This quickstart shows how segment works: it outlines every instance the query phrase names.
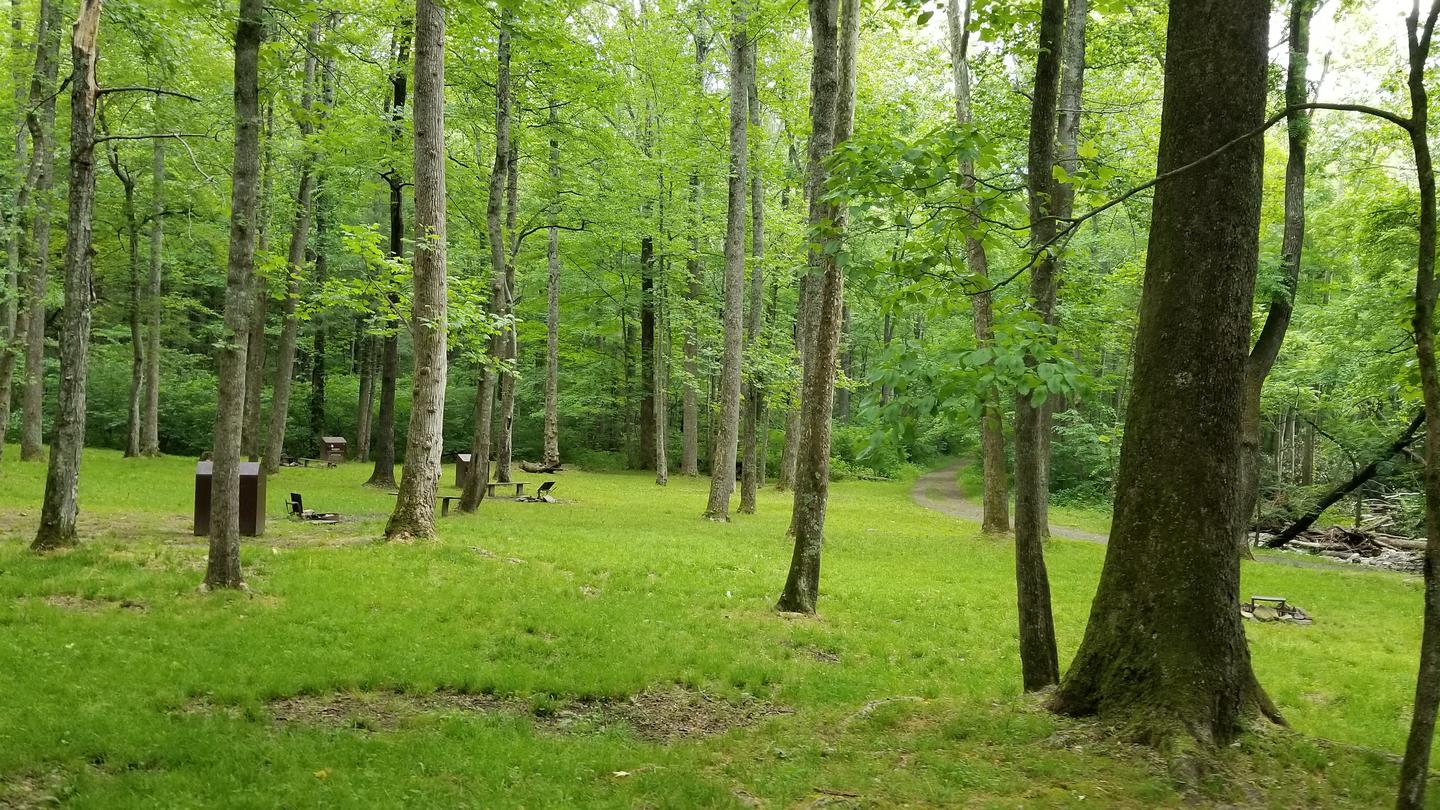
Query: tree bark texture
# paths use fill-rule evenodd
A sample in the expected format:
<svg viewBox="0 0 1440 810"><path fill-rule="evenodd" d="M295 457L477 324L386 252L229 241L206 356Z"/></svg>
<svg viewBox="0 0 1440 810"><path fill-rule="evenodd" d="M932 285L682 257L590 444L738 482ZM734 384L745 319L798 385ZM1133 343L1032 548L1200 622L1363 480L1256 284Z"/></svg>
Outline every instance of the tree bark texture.
<svg viewBox="0 0 1440 810"><path fill-rule="evenodd" d="M746 346L752 355L762 349L763 337L765 277L764 262L765 235L764 201L764 186L760 160L763 144L758 142L750 145L754 157L749 163L751 219L751 266L746 331ZM765 459L761 451L762 436L768 429L766 423L765 382L759 375L758 370L752 368L746 385L745 402L740 513L755 514L759 487L763 484ZM763 140L760 106L757 88L757 45L752 39L747 50L747 68L749 124L756 129L757 141Z"/></svg>
<svg viewBox="0 0 1440 810"><path fill-rule="evenodd" d="M247 343L245 399L241 435L242 454L256 461L260 460L262 441L262 400L268 351L266 329L269 314L270 294L268 277L257 273L253 277ZM263 256L269 252L269 204L273 182L272 159L273 103L265 106L263 140L264 148L260 171L260 187L256 210L256 255Z"/></svg>
<svg viewBox="0 0 1440 810"><path fill-rule="evenodd" d="M32 191L35 211L32 217L26 290L25 364L21 384L21 413L20 452L22 461L37 461L42 459L44 394L44 353L46 330L45 296L50 258L51 214L54 178L55 127L62 7L61 0L47 0L41 4L37 25L36 58L30 86L26 125L30 135L35 176Z"/></svg>
<svg viewBox="0 0 1440 810"><path fill-rule="evenodd" d="M859 20L859 0L810 0L810 14L813 48L811 120L812 132L809 146L810 222L812 248L808 257L811 273L808 279L815 305L813 351L806 366L800 404L800 432L797 447L791 529L795 543L787 581L777 606L782 611L814 614L817 606L829 477L830 431L843 295L844 274L837 255L845 230L844 208L823 199L829 176L823 164L830 152L849 138L854 116Z"/></svg>
<svg viewBox="0 0 1440 810"><path fill-rule="evenodd" d="M211 589L243 587L239 542L239 469L246 386L246 368L257 221L257 182L260 160L260 115L258 97L259 50L263 36L264 0L241 0L235 38L234 91L236 130L232 177L231 212L222 345L218 351L217 411L212 452L212 479L209 551L203 587Z"/></svg>
<svg viewBox="0 0 1440 810"><path fill-rule="evenodd" d="M72 28L71 120L68 203L64 265L63 331L60 337L60 383L40 523L31 549L41 551L74 545L77 539L79 469L85 434L87 368L92 313L91 308L93 258L92 233L96 176L94 156L97 91L95 69L98 53L97 46L102 0L82 0L77 20Z"/></svg>
<svg viewBox="0 0 1440 810"><path fill-rule="evenodd" d="M1048 461L1050 416L1047 402L1033 403L1029 395L1021 392L1015 400L1015 550L1020 652L1023 684L1028 692L1058 683L1059 671L1050 595L1043 545L1048 535ZM1058 186L1053 179L1062 42L1065 19L1065 0L1043 0L1030 123L1028 181L1032 247L1040 251L1055 236L1054 204ZM1035 315L1047 325L1053 324L1056 294L1055 262L1047 250L1035 259L1031 272L1028 303ZM1031 354L1026 363L1037 362Z"/></svg>
<svg viewBox="0 0 1440 810"><path fill-rule="evenodd" d="M1242 455L1239 435L1250 334L1250 317L1257 266L1263 143L1252 138L1240 140L1209 162L1158 185L1155 194L1135 356L1135 369L1117 480L1114 522L1102 575L1083 642L1052 704L1062 714L1100 716L1132 727L1139 737L1158 743L1188 740L1203 747L1224 744L1240 733L1242 717L1256 707L1279 719L1255 679L1239 611L1239 552L1234 540L1244 523L1237 488ZM1163 173L1196 160L1259 126L1265 103L1269 6L1261 0L1203 1L1171 5L1158 171Z"/></svg>
<svg viewBox="0 0 1440 810"><path fill-rule="evenodd" d="M396 505L385 530L386 540L426 539L435 537L434 512L441 470L443 417L448 368L447 363L446 200L444 118L445 45L446 9L435 0L417 0L415 31L414 176L416 234L413 267L414 292L410 326L414 356L411 411L407 433L405 460Z"/></svg>
<svg viewBox="0 0 1440 810"><path fill-rule="evenodd" d="M145 296L146 324L146 359L144 401L140 448L142 455L154 457L160 454L158 433L160 356L163 308L164 268L165 156L164 139L157 138L152 141L152 216L149 235L149 260L147 284Z"/></svg>
<svg viewBox="0 0 1440 810"><path fill-rule="evenodd" d="M711 483L704 517L713 521L728 522L730 497L734 489L740 415L743 350L743 296L745 281L745 232L747 179L748 73L749 62L745 12L737 5L731 39L729 133L730 154L729 158L727 224L724 248L723 304L722 308L723 354L719 392L719 409L711 466Z"/></svg>

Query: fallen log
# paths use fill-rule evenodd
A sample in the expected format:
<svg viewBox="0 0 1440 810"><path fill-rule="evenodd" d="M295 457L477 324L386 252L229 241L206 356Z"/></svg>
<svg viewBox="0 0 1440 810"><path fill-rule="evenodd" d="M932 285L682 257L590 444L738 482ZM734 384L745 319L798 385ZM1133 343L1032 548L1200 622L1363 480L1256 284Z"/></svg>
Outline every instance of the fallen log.
<svg viewBox="0 0 1440 810"><path fill-rule="evenodd" d="M523 471L532 474L550 474L563 472L563 466L558 462L551 464L523 461L519 464Z"/></svg>
<svg viewBox="0 0 1440 810"><path fill-rule="evenodd" d="M1423 410L1416 414L1402 434L1380 455L1359 471L1347 481L1334 488L1318 501L1306 514L1279 533L1265 542L1266 547L1273 548L1283 547L1311 527L1324 511L1373 477L1381 465L1413 443L1418 437L1418 431L1424 421Z"/></svg>

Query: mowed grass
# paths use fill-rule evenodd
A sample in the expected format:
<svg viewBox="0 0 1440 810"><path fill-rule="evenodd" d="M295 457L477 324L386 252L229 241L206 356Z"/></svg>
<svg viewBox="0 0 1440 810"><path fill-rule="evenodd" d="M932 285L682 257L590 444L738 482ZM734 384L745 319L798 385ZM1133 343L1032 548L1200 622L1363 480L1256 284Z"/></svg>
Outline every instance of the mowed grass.
<svg viewBox="0 0 1440 810"><path fill-rule="evenodd" d="M206 546L190 534L193 460L125 460L108 451L86 451L81 486L83 545L42 558L28 553L43 486L43 464L20 464L9 447L0 478L0 806L56 802L76 807L798 806L1170 806L1183 804L1288 807L1390 805L1407 722L1419 633L1420 591L1415 579L1377 572L1312 570L1246 563L1244 591L1287 596L1317 616L1314 627L1249 626L1259 674L1296 729L1247 737L1209 782L1182 792L1159 757L1116 741L1093 725L1055 718L1019 691L1011 546L979 535L977 527L912 505L907 482L843 483L833 486L819 618L784 617L772 610L789 561L788 497L767 491L756 514L722 526L701 521L707 482L677 478L657 489L649 475L560 474L555 506L487 499L479 514L444 518L439 541L401 545L375 543L393 499L363 486L369 466L284 470L269 481L267 535L245 541L244 566L252 592L199 595ZM528 712L426 711L384 725L277 723L270 701L295 695L493 693L545 714L565 702L678 687L789 710L715 736L654 743L620 723L560 733ZM1047 550L1063 661L1079 642L1105 549L1055 539ZM282 517L287 493L302 492L308 507L345 515L339 526L301 525Z"/></svg>

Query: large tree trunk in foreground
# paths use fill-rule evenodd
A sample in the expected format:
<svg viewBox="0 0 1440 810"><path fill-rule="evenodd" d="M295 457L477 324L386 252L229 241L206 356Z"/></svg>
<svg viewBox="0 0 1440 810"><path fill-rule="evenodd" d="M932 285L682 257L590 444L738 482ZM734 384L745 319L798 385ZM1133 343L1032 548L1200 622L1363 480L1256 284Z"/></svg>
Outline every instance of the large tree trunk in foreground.
<svg viewBox="0 0 1440 810"><path fill-rule="evenodd" d="M510 73L511 45L510 14L502 10L497 46L496 119L496 146L489 184L486 213L487 231L491 256L490 311L493 316L504 313L508 307L505 269L507 265L506 246L502 221L502 208L509 174L511 117L510 113L511 95ZM466 513L475 511L484 499L490 471L489 459L492 440L492 421L498 374L491 363L480 369L474 410L474 429L471 447L472 462L469 475L462 483L463 488L459 508ZM499 360L504 354L505 333L501 331L491 336L488 353L491 360Z"/></svg>
<svg viewBox="0 0 1440 810"><path fill-rule="evenodd" d="M1301 517L1265 543L1268 548L1283 547L1310 528L1324 511L1374 477L1382 464L1411 445L1419 438L1418 432L1425 420L1425 413L1422 409L1415 416L1402 434L1371 462L1354 473L1351 478L1333 488L1323 496ZM1242 504L1247 520L1253 505Z"/></svg>
<svg viewBox="0 0 1440 810"><path fill-rule="evenodd" d="M558 211L559 202L560 154L558 138L552 134L549 143L549 173L558 198L551 203L555 208L552 212L547 237L547 322L543 440L542 465L547 467L561 464L558 441L559 296ZM552 102L549 112L549 124L553 133L558 126L556 109Z"/></svg>
<svg viewBox="0 0 1440 810"><path fill-rule="evenodd" d="M234 588L243 586L239 544L239 469L246 380L246 370L255 244L260 117L258 98L258 60L263 31L264 0L241 0L235 39L234 94L236 129L232 182L230 233L222 342L217 355L218 388L217 414L214 434L209 553L203 588Z"/></svg>
<svg viewBox="0 0 1440 810"><path fill-rule="evenodd" d="M1280 352L1293 311L1293 301L1298 285L1305 231L1306 157L1308 143L1311 112L1295 110L1290 113L1287 123L1288 157L1285 176L1284 218L1281 255L1282 285L1272 297L1264 324L1249 354L1243 418L1241 428L1243 454L1240 487L1242 513L1248 517L1254 514L1258 502L1261 429L1261 400L1264 383ZM1285 97L1287 107L1296 107L1308 101L1308 57L1311 20L1319 0L1292 0L1290 11L1289 61ZM1247 544L1247 533L1242 529L1236 540L1243 549Z"/></svg>
<svg viewBox="0 0 1440 810"><path fill-rule="evenodd" d="M716 521L729 521L729 498L734 488L740 414L743 325L743 291L745 280L745 252L744 239L746 214L748 91L748 41L744 12L737 7L731 39L729 140L730 148L727 225L724 247L725 267L723 279L723 356L719 392L719 414L711 460L711 483L704 518Z"/></svg>
<svg viewBox="0 0 1440 810"><path fill-rule="evenodd" d="M313 23L309 35L310 55L306 58L299 117L299 128L304 151L300 164L295 214L287 261L286 296L284 301L282 333L277 354L267 437L263 458L264 473L270 474L279 469L287 431L290 395L292 387L299 326L297 308L300 291L300 279L303 274L314 204L313 195L313 145L308 142L313 132L310 114L317 68L317 58L313 55L319 44L319 23Z"/></svg>
<svg viewBox="0 0 1440 810"><path fill-rule="evenodd" d="M811 187L809 221L812 232L832 222L822 240L830 244L813 247L808 258L809 282L815 304L813 351L805 368L800 405L800 433L797 445L791 530L795 543L786 584L776 608L783 611L815 613L818 600L821 556L828 492L831 419L845 277L837 257L845 231L845 209L824 199L829 176L823 164L833 149L848 140L852 127L855 102L856 62L859 34L859 0L842 0L843 12L838 15L835 0L809 0L814 59L812 70L811 134L809 164Z"/></svg>
<svg viewBox="0 0 1440 810"><path fill-rule="evenodd" d="M93 208L96 179L94 153L97 92L95 70L102 0L83 0L72 31L71 118L68 205L64 262L64 293L63 330L60 337L60 384L40 523L31 549L43 551L75 544L78 503L79 466L84 445L87 371L91 321Z"/></svg>
<svg viewBox="0 0 1440 810"><path fill-rule="evenodd" d="M1048 578L1042 545L1048 536L1048 464L1050 413L1046 394L1036 403L1029 394L1020 393L1015 400L1015 549L1020 653L1024 688L1031 692L1054 684L1060 679ZM1058 185L1053 178L1062 35L1064 27L1064 0L1043 0L1030 123L1028 181L1032 250L1043 250L1056 234L1054 206ZM1055 259L1046 251L1033 262L1029 288L1029 304L1044 323L1053 326L1057 285ZM1034 366L1036 359L1027 354L1027 364Z"/></svg>
<svg viewBox="0 0 1440 810"><path fill-rule="evenodd" d="M1415 307L1412 323L1424 402L1425 428L1425 511L1428 542L1424 564L1423 627L1412 721L1401 769L1397 809L1418 810L1423 807L1440 698L1440 373L1437 369L1435 349L1436 264L1437 237L1436 182L1429 142L1426 71L1436 20L1440 13L1440 0L1434 0L1423 22L1417 0L1407 21L1409 64L1408 84L1412 113L1408 129L1416 166L1420 199Z"/></svg>
<svg viewBox="0 0 1440 810"><path fill-rule="evenodd" d="M158 435L160 354L163 307L163 259L165 196L165 154L164 139L153 140L152 155L152 217L149 236L149 266L145 298L146 320L146 367L144 375L145 386L140 449L142 456L156 456L160 454Z"/></svg>
<svg viewBox="0 0 1440 810"><path fill-rule="evenodd" d="M50 258L51 214L54 172L56 102L63 4L60 0L45 0L41 5L37 22L36 60L30 86L27 125L30 135L36 174L32 192L36 210L31 220L30 259L26 282L26 305L25 362L21 385L21 420L20 443L21 461L37 461L42 458L44 395L44 354L46 330L45 296Z"/></svg>
<svg viewBox="0 0 1440 810"><path fill-rule="evenodd" d="M1269 4L1261 0L1203 0L1171 4L1158 172L1164 174L1239 140L1213 159L1158 185L1155 195L1136 348L1134 376L1117 481L1113 529L1084 640L1051 705L1064 714L1093 715L1124 724L1148 742L1189 741L1204 746L1222 745L1237 736L1246 711L1259 708L1277 718L1255 679L1239 610L1239 552L1234 540L1245 521L1237 491L1242 452L1239 435L1250 334L1252 297L1257 268L1263 141L1259 138L1238 139L1259 126L1265 103Z"/></svg>
<svg viewBox="0 0 1440 810"><path fill-rule="evenodd" d="M444 114L445 8L433 0L416 0L414 139L414 184L416 235L413 268L414 293L411 321L414 367L411 408L404 465L397 500L385 532L387 540L435 537L434 512L441 469L443 414L447 376L446 227Z"/></svg>
<svg viewBox="0 0 1440 810"><path fill-rule="evenodd" d="M742 469L740 513L752 514L756 511L758 490L763 483L765 459L761 451L762 436L767 430L764 380L760 379L757 370L752 369L746 387L743 437L742 441L744 449ZM746 346L754 350L761 346L764 317L764 187L761 170L761 143L750 145L756 158L750 162L751 246L752 261L749 294L750 299L746 329ZM757 61L756 44L752 41L747 49L747 68L749 123L761 134L760 106L757 90Z"/></svg>
<svg viewBox="0 0 1440 810"><path fill-rule="evenodd" d="M1009 531L1009 503L1003 422L998 388L992 386L983 396L980 424L983 485L982 512L982 531L989 533L1004 533ZM958 2L947 3L947 18L952 58L956 122L963 128L972 124L970 104L971 93L968 54L971 3L967 0L963 17ZM970 297L977 347L985 348L993 345L993 323L992 296L988 291ZM967 270L981 284L988 284L988 255L982 242L973 235L966 235L966 255ZM977 186L973 161L963 159L960 166L962 189L967 197L975 197ZM885 320L884 341L889 345L892 328L889 313ZM971 228L980 229L979 214L971 215ZM888 399L887 392L882 391L882 400Z"/></svg>

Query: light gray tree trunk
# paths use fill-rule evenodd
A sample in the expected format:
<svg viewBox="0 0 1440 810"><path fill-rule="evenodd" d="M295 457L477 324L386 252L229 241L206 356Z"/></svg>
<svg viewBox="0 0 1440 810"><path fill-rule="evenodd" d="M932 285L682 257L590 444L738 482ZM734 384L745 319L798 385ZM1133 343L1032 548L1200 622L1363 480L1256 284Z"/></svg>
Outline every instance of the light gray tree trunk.
<svg viewBox="0 0 1440 810"><path fill-rule="evenodd" d="M414 187L416 235L413 266L414 294L411 321L414 366L411 409L403 470L396 505L385 531L387 540L426 539L435 537L434 511L440 478L447 365L446 199L444 115L446 9L434 0L416 0L414 139Z"/></svg>
<svg viewBox="0 0 1440 810"><path fill-rule="evenodd" d="M776 608L783 611L813 614L817 608L828 491L831 420L845 276L838 260L846 225L845 209L824 199L829 175L823 163L835 147L849 139L854 119L860 0L842 0L839 14L834 0L810 0L810 18L814 50L811 86L812 135L809 146L810 224L812 232L821 230L823 223L832 223L821 240L813 239L808 258L810 293L815 311L812 351L805 369L800 404L800 433L796 447L795 488L791 522L794 545L787 581Z"/></svg>
<svg viewBox="0 0 1440 810"><path fill-rule="evenodd" d="M50 258L51 214L53 195L56 105L62 13L61 0L42 0L37 21L36 59L30 86L27 120L35 171L32 193L35 210L31 220L30 260L26 282L26 306L25 363L21 384L22 404L20 443L22 461L36 461L42 458L44 393L44 352L46 332L45 296Z"/></svg>
<svg viewBox="0 0 1440 810"><path fill-rule="evenodd" d="M149 264L145 300L146 322L146 368L143 375L145 387L140 448L141 455L157 457L160 453L158 434L160 357L163 308L165 185L165 152L164 139L157 138L152 141L152 216L149 235Z"/></svg>
<svg viewBox="0 0 1440 810"><path fill-rule="evenodd" d="M232 176L230 231L222 340L217 359L218 392L213 448L209 550L203 589L243 588L239 544L239 466L241 458L241 435L244 412L250 310L252 305L257 217L257 184L260 160L260 115L258 95L259 50L264 33L264 0L241 0L235 37L234 96L236 129Z"/></svg>
<svg viewBox="0 0 1440 810"><path fill-rule="evenodd" d="M318 63L315 53L320 43L320 25L317 21L310 26L300 104L299 127L303 148L300 161L295 213L287 257L286 295L283 306L281 337L277 352L267 436L263 457L264 472L268 475L278 471L283 454L287 427L290 395L292 388L298 331L297 305L300 292L300 280L304 272L310 228L314 210L314 145L310 142L313 132L311 113Z"/></svg>
<svg viewBox="0 0 1440 810"><path fill-rule="evenodd" d="M737 5L731 39L729 140L730 148L727 225L724 247L725 267L723 282L723 354L719 390L719 409L711 462L711 485L704 517L713 521L729 521L729 498L734 488L739 429L743 350L743 296L745 281L745 233L748 149L747 145L749 44L744 10Z"/></svg>
<svg viewBox="0 0 1440 810"><path fill-rule="evenodd" d="M84 445L88 353L90 336L93 257L92 246L93 210L96 178L94 153L97 92L95 69L102 0L83 0L72 31L71 118L68 203L64 264L63 330L60 337L60 379L53 436L39 526L31 549L42 552L75 544L80 460Z"/></svg>
<svg viewBox="0 0 1440 810"><path fill-rule="evenodd" d="M757 88L757 48L753 40L747 50L747 69L749 122L757 136L751 146L754 157L750 163L751 257L748 316L746 330L746 346L752 353L760 349L763 337L765 276L764 263L765 236L764 193L762 166L763 135L760 106ZM742 442L743 448L740 513L752 514L756 511L758 490L763 482L765 461L761 446L763 433L768 432L765 398L765 382L753 368L746 387Z"/></svg>

